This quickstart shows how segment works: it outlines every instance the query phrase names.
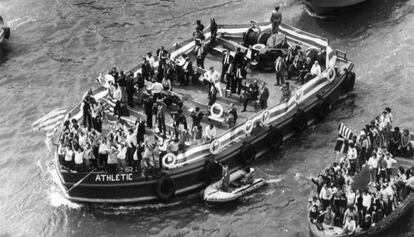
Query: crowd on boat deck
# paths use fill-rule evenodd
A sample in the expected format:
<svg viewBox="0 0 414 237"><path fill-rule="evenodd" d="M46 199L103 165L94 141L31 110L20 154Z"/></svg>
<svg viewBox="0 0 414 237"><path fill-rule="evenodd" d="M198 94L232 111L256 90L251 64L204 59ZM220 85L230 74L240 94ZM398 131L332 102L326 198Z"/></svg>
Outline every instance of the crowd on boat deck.
<svg viewBox="0 0 414 237"><path fill-rule="evenodd" d="M405 134L401 134L398 127L392 128L393 117L391 113L391 109L387 107L383 113L362 129L359 136L354 136L347 142L344 151L345 155L335 162L316 178L310 178L317 186L317 194L310 201L309 218L321 230L326 228L341 227L344 234L352 234L361 230L368 230L380 222L395 210L414 187L414 167L405 169L399 165L397 172L393 171L393 165L398 163L392 155L412 155L408 137L405 144L401 142L403 136L409 136L408 130L404 130ZM355 176L367 165L369 172L369 182L367 187L363 189L355 189L353 183Z"/></svg>

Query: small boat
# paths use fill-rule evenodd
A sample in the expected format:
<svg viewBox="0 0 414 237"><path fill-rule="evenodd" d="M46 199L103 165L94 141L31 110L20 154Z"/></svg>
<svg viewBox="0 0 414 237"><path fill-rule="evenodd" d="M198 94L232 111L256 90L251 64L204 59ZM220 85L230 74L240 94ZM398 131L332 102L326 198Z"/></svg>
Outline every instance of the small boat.
<svg viewBox="0 0 414 237"><path fill-rule="evenodd" d="M343 233L343 229L339 227L335 226L327 228L321 228L322 226L318 224L312 223L309 214L307 218L309 226L310 232L314 237L329 237L333 236L338 237L345 237L350 236L354 237L359 236L376 236L390 227L398 221L398 219L405 215L414 205L414 192L410 192L410 193L399 206L386 217L374 226L371 226L368 230L364 230L357 226L356 232L353 234L347 234ZM369 177L369 171L368 166L364 166L358 174L354 177L353 182L354 186L364 187L368 187ZM411 158L393 157L398 162L398 166L401 166L405 168L409 168L414 167L414 160ZM348 134L352 134L352 131L342 125L340 127L340 131L344 131L348 130ZM395 169L393 169L394 174Z"/></svg>
<svg viewBox="0 0 414 237"><path fill-rule="evenodd" d="M311 14L321 15L325 14L329 12L333 12L342 8L356 5L366 1L367 0L303 0L304 4L305 4L307 9Z"/></svg>
<svg viewBox="0 0 414 237"><path fill-rule="evenodd" d="M326 228L322 230L318 229L317 225L311 222L309 214L307 218L311 234L315 237L333 237L331 236L340 237L345 237L350 236L354 237L361 236L375 236L390 227L398 221L398 219L405 215L414 205L414 192L411 192L400 205L397 209L393 211L390 215L386 217L376 225L371 227L367 230L362 230L359 226L354 234L343 234L343 229L339 227L334 227ZM410 166L414 166L414 162L407 159L401 158L396 158L400 163L405 164L410 164Z"/></svg>
<svg viewBox="0 0 414 237"><path fill-rule="evenodd" d="M10 28L6 26L6 25L2 17L0 15L0 42L1 44L4 40L5 39L9 39L10 35Z"/></svg>
<svg viewBox="0 0 414 237"><path fill-rule="evenodd" d="M255 171L252 167L247 171L242 169L238 170L233 173L229 175L229 190L223 192L222 188L223 180L220 180L210 185L204 190L203 197L204 200L209 203L225 203L237 200L238 199L246 194L256 190L266 184L266 183L263 179L259 178L251 180L251 182L243 182L242 179L250 175Z"/></svg>

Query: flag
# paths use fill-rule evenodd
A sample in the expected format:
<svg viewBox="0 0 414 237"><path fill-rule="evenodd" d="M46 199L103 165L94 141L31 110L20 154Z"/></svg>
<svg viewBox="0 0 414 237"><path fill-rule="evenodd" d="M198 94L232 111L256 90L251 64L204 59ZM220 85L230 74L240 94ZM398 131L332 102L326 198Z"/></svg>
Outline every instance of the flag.
<svg viewBox="0 0 414 237"><path fill-rule="evenodd" d="M56 131L58 127L65 119L67 115L67 110L63 108L58 108L53 110L41 118L32 123L32 129L35 131L41 130L46 132L46 135L49 139L53 136Z"/></svg>
<svg viewBox="0 0 414 237"><path fill-rule="evenodd" d="M335 151L343 153L347 153L348 147L348 140L351 140L353 136L353 134L352 130L345 126L344 124L340 123L338 129L338 136L335 147L334 148Z"/></svg>

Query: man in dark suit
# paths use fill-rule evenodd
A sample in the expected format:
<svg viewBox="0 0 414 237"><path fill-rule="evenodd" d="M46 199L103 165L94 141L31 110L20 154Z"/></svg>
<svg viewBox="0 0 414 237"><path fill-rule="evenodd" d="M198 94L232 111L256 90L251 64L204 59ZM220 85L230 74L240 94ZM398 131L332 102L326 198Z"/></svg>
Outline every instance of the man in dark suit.
<svg viewBox="0 0 414 237"><path fill-rule="evenodd" d="M264 82L262 82L262 85L259 98L260 105L262 110L266 109L268 105L267 106L267 101L269 97L269 90L266 86L266 83Z"/></svg>
<svg viewBox="0 0 414 237"><path fill-rule="evenodd" d="M275 86L278 86L284 84L285 74L287 74L287 66L285 60L281 57L283 56L279 56L276 61L275 64L276 82Z"/></svg>
<svg viewBox="0 0 414 237"><path fill-rule="evenodd" d="M241 68L243 67L244 55L241 51L240 47L239 49L238 47L236 53L234 57L234 62L235 68L239 67Z"/></svg>
<svg viewBox="0 0 414 237"><path fill-rule="evenodd" d="M225 50L222 60L222 65L221 78L222 82L224 79L224 75L229 72L228 71L230 65L233 61L233 56L231 55L229 50Z"/></svg>
<svg viewBox="0 0 414 237"><path fill-rule="evenodd" d="M143 58L143 64L141 66L141 74L144 80L149 80L150 82L152 78L151 77L151 67L149 63L146 59L147 58Z"/></svg>
<svg viewBox="0 0 414 237"><path fill-rule="evenodd" d="M184 77L182 82L180 83L183 85L188 86L189 84L190 78L193 72L193 68L192 63L189 57L187 57L186 60L185 64L183 66Z"/></svg>
<svg viewBox="0 0 414 237"><path fill-rule="evenodd" d="M135 83L133 73L130 71L127 76L126 81L126 85L127 101L128 105L132 107L134 106L133 101L133 96L135 92Z"/></svg>
<svg viewBox="0 0 414 237"><path fill-rule="evenodd" d="M243 112L247 111L246 110L247 105L249 101L252 101L257 100L258 94L259 94L258 81L256 80L251 84L250 84L246 92L244 102L244 107L242 111Z"/></svg>

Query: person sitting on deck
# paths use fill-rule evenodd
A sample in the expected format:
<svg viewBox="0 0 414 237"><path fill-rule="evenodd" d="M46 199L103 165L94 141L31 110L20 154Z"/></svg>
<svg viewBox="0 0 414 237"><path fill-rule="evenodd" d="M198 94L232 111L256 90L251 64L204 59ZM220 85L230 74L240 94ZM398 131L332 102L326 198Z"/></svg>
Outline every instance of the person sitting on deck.
<svg viewBox="0 0 414 237"><path fill-rule="evenodd" d="M303 84L305 83L306 75L309 74L313 66L312 61L310 57L306 57L306 59L304 63L302 64L302 68L301 68L299 77L301 84Z"/></svg>
<svg viewBox="0 0 414 237"><path fill-rule="evenodd" d="M228 126L228 128L231 128L235 126L237 121L238 116L236 107L235 107L234 103L230 103L229 107L227 111L227 115L226 120L225 120Z"/></svg>
<svg viewBox="0 0 414 237"><path fill-rule="evenodd" d="M306 74L304 80L307 81L311 80L312 79L321 75L321 68L318 61L314 61L314 62L309 73Z"/></svg>
<svg viewBox="0 0 414 237"><path fill-rule="evenodd" d="M199 124L196 126L195 126L192 128L193 140L194 145L197 145L202 143L203 130L201 125Z"/></svg>
<svg viewBox="0 0 414 237"><path fill-rule="evenodd" d="M372 218L370 214L367 214L364 219L359 225L362 230L365 231L369 230L372 224Z"/></svg>
<svg viewBox="0 0 414 237"><path fill-rule="evenodd" d="M164 92L165 91L172 91L172 84L170 79L166 77L165 76L162 80L161 84L162 84Z"/></svg>
<svg viewBox="0 0 414 237"><path fill-rule="evenodd" d="M289 82L285 82L285 84L281 87L282 95L281 100L279 101L284 102L288 102L291 96L292 92L290 87Z"/></svg>
<svg viewBox="0 0 414 237"><path fill-rule="evenodd" d="M216 128L214 124L208 124L210 125L206 126L204 133L204 140L208 142L213 140L216 136Z"/></svg>
<svg viewBox="0 0 414 237"><path fill-rule="evenodd" d="M249 86L245 94L244 102L244 106L242 112L245 112L246 110L247 105L249 101L253 101L257 100L257 99L259 92L258 82L257 80L253 80L255 81L251 84Z"/></svg>
<svg viewBox="0 0 414 237"><path fill-rule="evenodd" d="M355 233L356 231L356 222L353 217L349 216L347 216L345 222L344 226L343 227L343 234L346 234L351 235Z"/></svg>

